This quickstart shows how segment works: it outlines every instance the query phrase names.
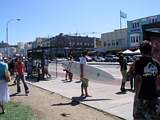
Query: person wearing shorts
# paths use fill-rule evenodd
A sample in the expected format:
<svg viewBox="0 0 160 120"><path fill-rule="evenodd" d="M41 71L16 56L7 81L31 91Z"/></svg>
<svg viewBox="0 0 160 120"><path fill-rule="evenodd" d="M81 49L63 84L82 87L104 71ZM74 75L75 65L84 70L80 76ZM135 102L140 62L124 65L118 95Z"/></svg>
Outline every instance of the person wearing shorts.
<svg viewBox="0 0 160 120"><path fill-rule="evenodd" d="M89 79L85 78L84 71L84 67L87 63L86 57L87 53L87 51L83 51L82 53L82 57L80 59L80 79L82 83L81 86L81 96L89 97L87 96L89 96L88 91L88 80Z"/></svg>

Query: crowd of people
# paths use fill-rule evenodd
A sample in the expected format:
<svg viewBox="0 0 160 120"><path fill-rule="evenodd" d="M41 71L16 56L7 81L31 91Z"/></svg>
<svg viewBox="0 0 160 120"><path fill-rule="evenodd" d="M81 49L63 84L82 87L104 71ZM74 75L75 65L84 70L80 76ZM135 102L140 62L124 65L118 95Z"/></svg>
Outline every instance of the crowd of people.
<svg viewBox="0 0 160 120"><path fill-rule="evenodd" d="M20 84L23 83L25 95L28 96L29 92L29 88L26 82L26 78L28 79L32 79L36 71L37 82L38 81L42 78L39 77L43 76L43 80L45 76L45 78L51 77L51 76L48 71L48 61L44 60L43 65L42 62L38 61L34 64L33 60L30 58L27 59L27 60L20 56L16 56L15 58L3 58L1 55L0 57L0 109L1 113L4 113L5 111L4 107L4 103L9 101L10 99L8 88L8 82L12 81L14 86L15 84L17 88L16 94L22 93L21 92L21 88ZM27 75L24 74L27 73Z"/></svg>
<svg viewBox="0 0 160 120"><path fill-rule="evenodd" d="M131 65L128 71L127 70L127 63L125 58L122 53L121 55L120 53L120 57L119 61L120 65L120 69L122 76L122 82L120 90L123 92L126 92L125 85L126 81L128 80L130 81L131 89L131 90L135 91L134 103L133 108L133 116L134 120L159 120L160 118L160 99L158 99L159 95L160 81L160 66L159 62L152 57L152 46L150 42L145 40L145 41L142 42L140 46L140 49L142 56L134 61Z"/></svg>
<svg viewBox="0 0 160 120"><path fill-rule="evenodd" d="M126 92L126 91L125 85L128 79L130 82L131 90L135 92L133 111L133 114L134 120L159 120L160 118L160 100L158 99L160 91L160 65L152 56L152 46L150 42L148 41L143 41L140 46L140 52L141 50L142 57L136 59L130 66L128 71L127 66L127 61L125 57L121 52L119 55L119 57L120 71L122 75L122 80L120 89L122 92ZM48 71L48 65L47 61L43 60L40 62L36 62L35 66L34 63L30 57L27 62L23 62L23 58L17 55L16 59L13 59L3 60L1 56L0 58L0 106L2 113L6 112L4 110L4 103L9 101L10 100L8 90L8 86L7 82L13 80L17 87L17 94L21 92L20 81L22 82L24 87L26 97L29 93L29 88L27 84L26 85L25 75L26 70L27 72L27 78L32 78L33 76L33 71L36 67L37 68L38 76L38 81L41 74L42 72L45 77L51 77L51 76ZM88 92L88 87L89 81L86 77L84 73L84 67L87 63L86 57L87 53L87 51L83 51L81 56L80 59L80 69L81 91L81 97L86 97L90 96ZM66 75L65 77L67 81L67 76L72 82L73 74L67 68L66 71Z"/></svg>
<svg viewBox="0 0 160 120"><path fill-rule="evenodd" d="M17 56L15 60L11 59L12 58L7 59L3 59L1 55L0 60L1 60L0 63L0 72L1 70L0 75L0 107L3 114L5 111L4 107L4 103L9 101L10 99L8 88L8 82L12 80L13 78L14 80L14 84L18 85L17 86L17 94L21 92L20 81L21 80L24 86L25 91L25 95L27 96L29 92L29 88L27 84L26 85L25 74L26 69L25 65L22 60L22 57L18 56Z"/></svg>
<svg viewBox="0 0 160 120"><path fill-rule="evenodd" d="M152 43L146 40L142 42L140 46L140 50L142 55L139 59L138 57L130 66L128 71L127 66L127 61L125 57L121 52L119 55L119 57L120 71L122 75L122 80L120 89L122 92L126 92L125 85L127 81L130 81L130 86L132 91L135 92L134 102L133 109L133 119L136 120L160 120L160 99L158 98L160 95L159 93L160 89L160 63L152 57ZM83 51L85 52L82 52L82 56L80 59L80 70L81 88L81 96L89 97L88 90L88 83L89 81L84 74L84 67L87 63L86 57L87 53L87 51Z"/></svg>

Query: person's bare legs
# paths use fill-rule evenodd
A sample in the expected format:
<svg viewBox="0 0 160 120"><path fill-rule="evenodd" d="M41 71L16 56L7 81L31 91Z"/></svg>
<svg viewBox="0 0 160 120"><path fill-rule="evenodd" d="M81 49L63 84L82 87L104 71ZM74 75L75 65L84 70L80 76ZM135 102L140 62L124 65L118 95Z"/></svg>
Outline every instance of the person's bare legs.
<svg viewBox="0 0 160 120"><path fill-rule="evenodd" d="M84 90L85 90L85 94L86 98L88 95L89 97L87 87L85 85Z"/></svg>
<svg viewBox="0 0 160 120"><path fill-rule="evenodd" d="M83 90L84 86L82 82L81 87L81 96L84 96L84 94Z"/></svg>

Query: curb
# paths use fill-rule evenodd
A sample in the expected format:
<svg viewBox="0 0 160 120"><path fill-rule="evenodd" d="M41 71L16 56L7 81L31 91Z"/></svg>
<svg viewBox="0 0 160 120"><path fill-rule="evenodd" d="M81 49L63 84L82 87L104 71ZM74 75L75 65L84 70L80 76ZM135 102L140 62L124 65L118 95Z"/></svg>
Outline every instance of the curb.
<svg viewBox="0 0 160 120"><path fill-rule="evenodd" d="M110 113L103 110L99 109L95 107L90 106L86 104L74 99L74 101L86 106L96 110L100 112L104 112L103 113L108 115L112 117L118 118L122 120L127 120L123 118ZM30 82L26 81L27 83L33 86L41 89L55 94L60 95L60 96L70 100L72 100L72 99L67 97L60 94L46 89L42 87L37 86L33 84Z"/></svg>

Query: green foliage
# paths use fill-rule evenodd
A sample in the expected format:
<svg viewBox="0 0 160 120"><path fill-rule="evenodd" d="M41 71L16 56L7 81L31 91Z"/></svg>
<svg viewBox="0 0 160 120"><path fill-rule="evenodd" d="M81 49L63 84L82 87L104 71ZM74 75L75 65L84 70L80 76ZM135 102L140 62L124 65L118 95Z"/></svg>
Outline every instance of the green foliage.
<svg viewBox="0 0 160 120"><path fill-rule="evenodd" d="M29 106L24 106L19 103L11 102L10 102L6 104L5 107L5 112L4 114L0 114L0 120L38 120L33 114L31 108L27 107Z"/></svg>

